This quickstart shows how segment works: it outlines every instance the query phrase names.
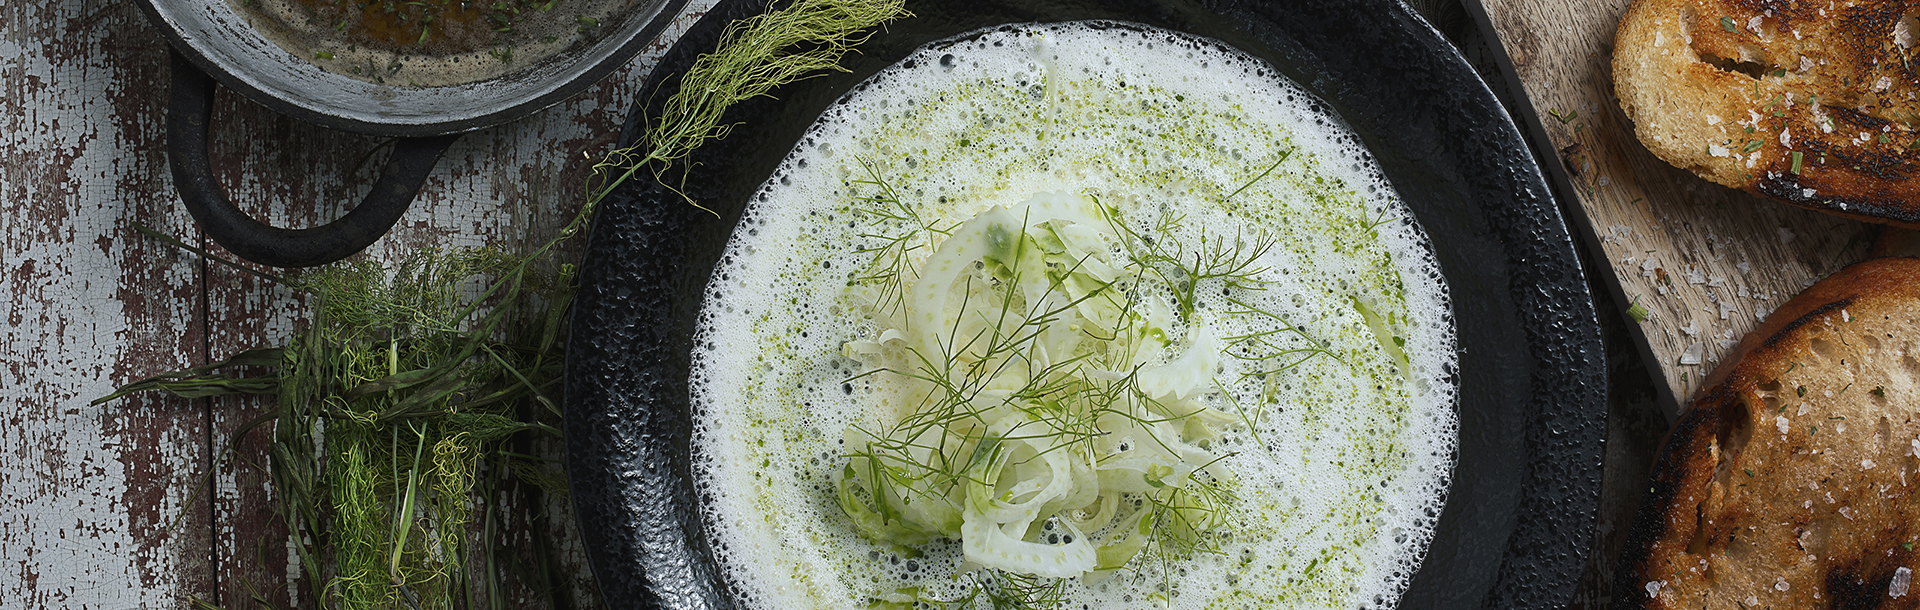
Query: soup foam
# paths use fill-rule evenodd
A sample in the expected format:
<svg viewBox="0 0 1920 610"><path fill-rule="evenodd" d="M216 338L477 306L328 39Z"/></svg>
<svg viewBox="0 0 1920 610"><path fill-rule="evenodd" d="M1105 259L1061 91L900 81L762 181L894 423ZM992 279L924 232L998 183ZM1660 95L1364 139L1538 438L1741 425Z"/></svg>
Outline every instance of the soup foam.
<svg viewBox="0 0 1920 610"><path fill-rule="evenodd" d="M1324 349L1277 373L1272 363L1225 356L1209 404L1247 420L1211 445L1235 474L1239 504L1221 539L1220 552L1166 562L1141 561L1099 582L1065 581L1071 607L1391 607L1423 556L1448 483L1454 450L1455 348L1448 298L1425 238L1358 140L1306 93L1262 62L1211 41L1142 26L1100 22L999 27L930 45L872 78L829 108L751 201L705 294L690 385L697 416L693 445L703 516L730 583L749 608L862 608L916 591L942 598L963 593L961 545L948 540L910 551L864 539L836 504L833 477L846 463L842 431L887 413L885 380L843 356L844 343L878 334L871 287L856 280L884 239L921 225L862 213L879 177L927 224L949 227L993 206L1014 206L1043 191L1093 195L1142 231L1180 221L1162 238L1188 244L1263 231L1278 244L1261 257L1258 291L1202 282L1193 321L1223 338L1270 332L1277 349Z"/></svg>

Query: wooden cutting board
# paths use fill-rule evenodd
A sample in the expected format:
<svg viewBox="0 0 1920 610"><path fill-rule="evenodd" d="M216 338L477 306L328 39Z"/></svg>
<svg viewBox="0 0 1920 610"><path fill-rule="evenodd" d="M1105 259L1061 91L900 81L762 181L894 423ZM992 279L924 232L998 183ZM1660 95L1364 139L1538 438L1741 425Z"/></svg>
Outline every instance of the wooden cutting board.
<svg viewBox="0 0 1920 610"><path fill-rule="evenodd" d="M1644 309L1645 319L1633 324L1671 394L1684 404L1725 353L1780 303L1831 272L1863 258L1876 230L1873 225L1799 209L1711 183L1657 159L1639 143L1615 96L1611 74L1613 34L1629 3L1625 0L1542 2L1535 0L1482 0L1492 25L1517 72L1523 90L1561 163L1547 171L1565 173L1573 186L1573 196L1605 257L1595 272L1618 282L1623 312L1633 303Z"/></svg>

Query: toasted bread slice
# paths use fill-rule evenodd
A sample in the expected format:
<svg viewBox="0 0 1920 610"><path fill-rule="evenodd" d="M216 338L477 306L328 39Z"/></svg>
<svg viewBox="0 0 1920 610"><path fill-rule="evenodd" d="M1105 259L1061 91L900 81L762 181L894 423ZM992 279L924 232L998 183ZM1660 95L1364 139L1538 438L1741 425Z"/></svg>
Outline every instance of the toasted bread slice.
<svg viewBox="0 0 1920 610"><path fill-rule="evenodd" d="M1616 93L1641 142L1659 158L1720 184L1769 196L1795 205L1869 221L1920 229L1920 96L1920 47L1920 1L1870 1L1634 0L1616 32L1613 70Z"/></svg>
<svg viewBox="0 0 1920 610"><path fill-rule="evenodd" d="M1920 567L1920 387L1920 258L1883 258L1855 264L1819 282L1781 306L1737 346L1670 431L1654 470L1652 485L1630 531L1617 572L1615 603L1635 608L1740 609L1863 608L1920 609L1920 588L1910 584Z"/></svg>

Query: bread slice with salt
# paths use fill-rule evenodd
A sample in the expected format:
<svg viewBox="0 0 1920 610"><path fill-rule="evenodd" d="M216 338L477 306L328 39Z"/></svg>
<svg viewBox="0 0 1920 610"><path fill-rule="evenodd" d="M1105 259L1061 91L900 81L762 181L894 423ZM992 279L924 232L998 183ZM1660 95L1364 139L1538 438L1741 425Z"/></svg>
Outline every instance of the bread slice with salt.
<svg viewBox="0 0 1920 610"><path fill-rule="evenodd" d="M1910 1L1634 0L1616 32L1613 62L1614 90L1640 141L1659 158L1720 184L1761 194L1795 205L1874 222L1920 229L1920 96L1920 4Z"/></svg>
<svg viewBox="0 0 1920 610"><path fill-rule="evenodd" d="M1656 464L1650 490L1632 525L1617 571L1615 602L1626 607L1749 610L1819 608L1920 609L1920 588L1913 587L1913 574L1920 566L1920 394L1920 258L1880 258L1852 265L1813 285L1775 310L1726 357L1670 432Z"/></svg>

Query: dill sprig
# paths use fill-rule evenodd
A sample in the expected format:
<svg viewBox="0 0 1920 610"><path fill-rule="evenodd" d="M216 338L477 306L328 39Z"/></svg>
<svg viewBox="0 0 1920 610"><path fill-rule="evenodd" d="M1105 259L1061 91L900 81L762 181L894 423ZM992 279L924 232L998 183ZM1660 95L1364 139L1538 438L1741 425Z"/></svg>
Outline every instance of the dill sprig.
<svg viewBox="0 0 1920 610"><path fill-rule="evenodd" d="M416 607L468 608L479 595L504 608L511 593L501 589L501 575L522 561L491 524L506 518L499 503L474 499L518 495L533 524L534 563L546 564L543 494L565 492L551 462L531 455L537 437L558 438L558 402L554 396L561 370L561 323L571 295L571 267L543 264L550 250L585 223L579 217L554 240L524 257L492 249L418 250L391 269L369 261L339 263L285 278L287 285L314 298L315 319L280 348L249 350L220 363L163 374L125 386L102 402L136 391L160 390L184 397L240 393L276 394L278 410L241 427L234 440L260 425L274 424L268 467L296 555L321 607L350 609ZM546 569L521 567L512 570L544 577ZM552 587L528 582L539 594L554 595Z"/></svg>
<svg viewBox="0 0 1920 610"><path fill-rule="evenodd" d="M1262 230L1238 230L1230 237L1183 227L1184 217L1163 215L1149 232L1136 230L1113 208L1094 201L1131 272L1123 277L1069 293L1069 281L1091 258L1046 264L1046 278L1021 277L1030 267L988 257L954 283L960 316L950 317L927 345L908 348L892 365L875 365L849 378L920 386L892 420L852 425L839 489L841 506L870 537L909 546L952 534L944 526L912 520L893 506L953 506L955 494L965 485L993 487L1006 468L1059 452L1097 462L1119 456L1095 448L1119 421L1142 433L1131 442L1153 444L1173 456L1189 446L1181 431L1199 411L1164 403L1139 385L1143 365L1132 364L1136 350L1169 342L1122 328L1075 328L1100 345L1076 355L1052 354L1052 360L1036 357L1049 329L1088 301L1115 304L1123 321L1143 315L1144 295L1156 293L1172 296L1176 316L1190 328L1197 320L1199 295L1225 289L1263 290L1270 282L1264 261L1277 242ZM1158 566L1164 591L1172 591L1173 562L1197 554L1217 553L1240 506L1234 483L1213 468L1228 455L1213 455L1187 473L1162 464L1146 473L1147 492L1129 492L1091 534L1106 543L1136 544L1117 565L1101 564L1099 572ZM848 181L855 189L853 211L875 227L859 236L869 243L857 251L869 259L851 282L873 287L866 297L883 324L906 331L908 287L921 274L914 261L928 257L954 227L940 227L923 218L916 202L904 201L877 163L859 158L864 178ZM952 599L932 598L917 588L903 589L873 603L952 607L1036 608L1060 603L1059 580L986 567L961 577L963 594ZM1224 351L1254 366L1237 383L1255 375L1271 378L1320 354L1338 359L1323 342L1277 315L1230 297L1224 315L1269 318L1281 328L1224 338ZM1257 424L1270 395L1249 409L1217 380L1210 382L1261 446ZM1002 257L1019 261L1035 243L1021 236ZM1116 379L1084 374L1090 369L1128 371ZM1036 225L1024 221L1007 235L1025 235ZM1046 287L1039 295L1020 291L1036 281ZM1014 456L1015 445L1030 447L1030 455ZM1270 175L1279 161L1253 180Z"/></svg>
<svg viewBox="0 0 1920 610"><path fill-rule="evenodd" d="M906 291L903 283L907 278L919 276L912 263L914 252L931 252L938 239L948 235L951 227L942 228L921 216L917 207L904 202L893 188L885 181L876 165L864 157L856 157L866 175L865 179L852 180L851 184L874 187L877 192L858 197L852 212L867 221L866 226L890 224L904 229L896 233L878 232L862 232L858 237L879 244L858 246L856 253L870 258L871 262L857 273L854 282L878 287L878 292L873 298L879 312L889 316L900 316L904 310ZM903 330L913 330L908 326L903 324Z"/></svg>
<svg viewBox="0 0 1920 610"><path fill-rule="evenodd" d="M721 122L728 108L741 101L767 95L781 85L835 71L846 72L838 63L843 55L871 37L871 28L908 15L903 0L796 0L785 8L731 23L724 29L715 52L699 56L681 77L679 91L668 99L660 115L647 120L645 134L632 146L614 151L594 167L599 178L589 193L596 202L643 167L651 167L656 180L671 188L663 174L705 142L726 137L735 125ZM713 213L688 197L687 202Z"/></svg>

